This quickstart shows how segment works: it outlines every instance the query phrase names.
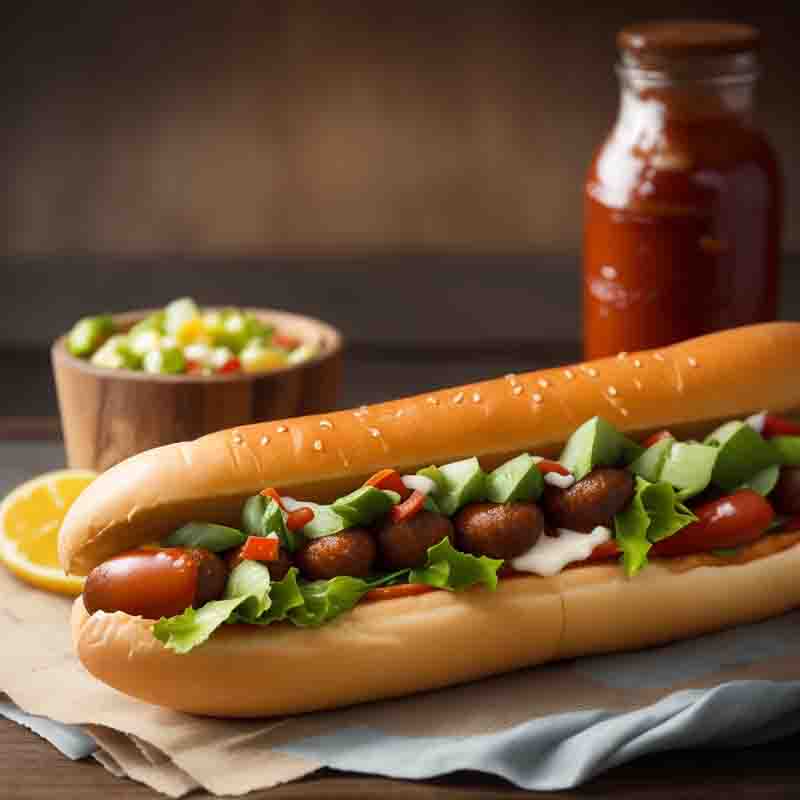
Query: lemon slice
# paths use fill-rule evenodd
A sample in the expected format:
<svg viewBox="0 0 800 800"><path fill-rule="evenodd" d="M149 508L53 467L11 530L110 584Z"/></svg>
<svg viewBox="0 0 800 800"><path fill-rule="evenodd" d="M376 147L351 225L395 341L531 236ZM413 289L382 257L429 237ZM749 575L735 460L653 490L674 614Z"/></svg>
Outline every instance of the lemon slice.
<svg viewBox="0 0 800 800"><path fill-rule="evenodd" d="M77 497L96 477L96 473L86 470L66 469L46 473L18 486L0 504L0 560L19 578L42 589L69 595L79 595L85 578L66 575L59 566L57 551L58 532L68 510Z"/></svg>

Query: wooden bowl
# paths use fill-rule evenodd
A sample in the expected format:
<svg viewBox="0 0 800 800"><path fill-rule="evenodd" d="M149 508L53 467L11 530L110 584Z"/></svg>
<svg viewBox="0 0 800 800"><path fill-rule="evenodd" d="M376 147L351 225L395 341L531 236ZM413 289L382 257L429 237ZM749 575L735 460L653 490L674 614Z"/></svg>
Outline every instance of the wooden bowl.
<svg viewBox="0 0 800 800"><path fill-rule="evenodd" d="M269 309L247 309L282 332L318 347L318 354L308 361L263 373L240 373L208 376L164 375L96 367L87 361L71 355L66 346L66 335L57 339L52 346L51 354L68 462L68 466L102 471L141 451L169 443L193 439L217 430L259 421L320 412L335 407L341 377L342 337L334 327L313 318ZM151 311L143 311L114 315L115 324L124 331Z"/></svg>

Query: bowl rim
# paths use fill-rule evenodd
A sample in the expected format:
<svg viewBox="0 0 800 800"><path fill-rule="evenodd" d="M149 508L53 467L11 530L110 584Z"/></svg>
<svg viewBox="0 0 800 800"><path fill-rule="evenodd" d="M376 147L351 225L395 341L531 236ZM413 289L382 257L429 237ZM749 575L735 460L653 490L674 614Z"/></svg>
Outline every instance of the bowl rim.
<svg viewBox="0 0 800 800"><path fill-rule="evenodd" d="M69 352L66 346L68 332L57 337L51 347L51 355L54 361L60 361L76 369L99 378L181 384L210 384L251 382L269 377L285 375L311 367L335 358L341 354L344 346L344 339L340 330L327 322L311 316L283 310L263 307L235 306L238 310L254 314L261 319L273 323L280 329L282 323L309 325L316 330L316 340L311 340L307 337L299 336L304 343L312 343L320 346L320 351L311 358L292 365L288 365L267 371L247 373L241 372L206 375L198 374L172 374L150 373L142 371L98 366ZM116 323L129 327L149 315L163 309L157 308L147 308L109 314ZM234 306L204 305L202 311L221 311Z"/></svg>

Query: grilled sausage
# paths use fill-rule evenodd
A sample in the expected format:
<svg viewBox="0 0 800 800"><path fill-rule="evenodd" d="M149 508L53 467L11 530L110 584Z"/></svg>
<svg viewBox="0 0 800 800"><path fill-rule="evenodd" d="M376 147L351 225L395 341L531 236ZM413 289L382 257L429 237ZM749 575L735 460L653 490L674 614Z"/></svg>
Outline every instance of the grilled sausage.
<svg viewBox="0 0 800 800"><path fill-rule="evenodd" d="M795 515L800 514L800 467L783 467L780 472L780 477L773 491L769 497L773 505L779 513Z"/></svg>
<svg viewBox="0 0 800 800"><path fill-rule="evenodd" d="M364 577L371 573L376 557L377 547L372 537L366 530L354 528L341 533L325 536L308 541L295 555L295 562L305 577L313 580L328 579L341 575Z"/></svg>
<svg viewBox="0 0 800 800"><path fill-rule="evenodd" d="M398 523L388 521L378 530L377 537L382 566L390 570L395 570L422 566L427 561L427 549L447 538L453 541L453 526L448 518L440 514L423 510L411 518Z"/></svg>
<svg viewBox="0 0 800 800"><path fill-rule="evenodd" d="M544 529L544 518L538 506L532 503L520 503L504 504L479 503L466 506L458 514L455 519L458 547L463 551L477 555L486 555L494 558L511 559L521 555L534 546Z"/></svg>
<svg viewBox="0 0 800 800"><path fill-rule="evenodd" d="M621 511L628 505L634 494L634 478L628 470L600 467L593 470L581 480L566 489L546 485L543 497L543 505L548 520L553 526L578 531L589 532L599 525L610 525L615 514Z"/></svg>
<svg viewBox="0 0 800 800"><path fill-rule="evenodd" d="M84 587L83 598L87 610L90 614L100 610L108 612L120 611L150 619L177 615L190 607L199 607L222 596L227 578L226 564L214 554L204 549L166 548L149 550L136 550L123 553L97 566L88 576Z"/></svg>

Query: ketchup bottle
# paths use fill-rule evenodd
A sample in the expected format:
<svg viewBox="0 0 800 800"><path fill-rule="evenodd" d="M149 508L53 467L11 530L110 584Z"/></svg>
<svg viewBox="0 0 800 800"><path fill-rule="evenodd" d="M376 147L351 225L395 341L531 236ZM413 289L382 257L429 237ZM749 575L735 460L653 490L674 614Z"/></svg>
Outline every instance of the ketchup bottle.
<svg viewBox="0 0 800 800"><path fill-rule="evenodd" d="M585 186L585 224L583 284L585 357L596 358L626 351L656 347L716 330L775 319L782 210L782 191L776 155L755 121L753 97L758 70L759 31L747 25L694 22L665 22L631 26L619 32L621 101L615 126L594 157Z"/></svg>

